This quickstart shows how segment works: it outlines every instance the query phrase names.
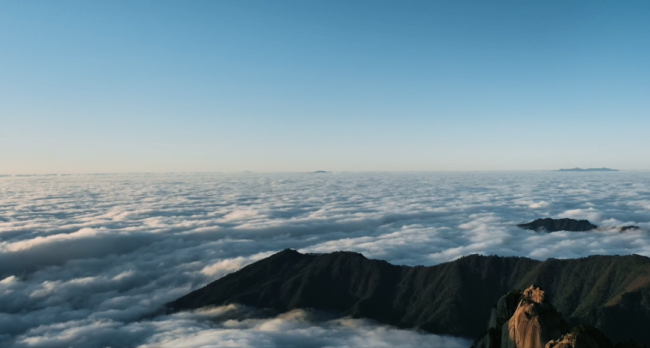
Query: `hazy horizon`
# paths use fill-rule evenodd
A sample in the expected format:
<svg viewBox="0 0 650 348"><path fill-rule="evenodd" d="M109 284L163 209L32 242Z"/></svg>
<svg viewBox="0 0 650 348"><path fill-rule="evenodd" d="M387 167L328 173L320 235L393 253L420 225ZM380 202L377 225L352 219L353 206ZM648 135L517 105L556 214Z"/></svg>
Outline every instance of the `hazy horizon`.
<svg viewBox="0 0 650 348"><path fill-rule="evenodd" d="M320 174L317 172L325 172L322 174L335 174L340 173L357 174L369 173L367 174L378 173L393 173L397 174L402 173L406 174L411 173L469 173L473 172L480 173L501 172L506 173L510 172L515 173L519 172L523 173L530 172L559 172L559 169L572 169L577 168L581 169L602 168L613 169L612 173L619 172L648 172L650 170L636 169L629 170L607 167L587 167L583 168L577 167L559 168L555 169L503 170L496 169L492 170L391 170L345 171L339 171L320 169L305 171L252 171L248 170L238 171L178 171L126 172L69 172L55 173L51 172L35 173L0 173L0 177L43 176L75 176L128 175L141 175L188 174L252 174Z"/></svg>

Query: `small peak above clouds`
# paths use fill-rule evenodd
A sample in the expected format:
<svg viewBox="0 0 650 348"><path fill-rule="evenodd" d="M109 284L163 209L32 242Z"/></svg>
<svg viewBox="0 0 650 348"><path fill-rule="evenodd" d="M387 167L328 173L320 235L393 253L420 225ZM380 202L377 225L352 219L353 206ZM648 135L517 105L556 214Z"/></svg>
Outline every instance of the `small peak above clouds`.
<svg viewBox="0 0 650 348"><path fill-rule="evenodd" d="M594 230L605 231L614 231L621 232L641 230L641 227L634 225L612 226L602 226L600 227L586 220L578 220L567 218L556 219L548 218L540 218L528 223L518 224L517 227L538 232L548 232L548 233L561 231L576 232L585 232Z"/></svg>
<svg viewBox="0 0 650 348"><path fill-rule="evenodd" d="M575 167L577 168L564 169L560 169L556 171L565 172L616 172L620 170L616 169L613 169L604 167L600 168L581 168Z"/></svg>
<svg viewBox="0 0 650 348"><path fill-rule="evenodd" d="M525 224L519 224L516 226L524 229L536 231L554 232L561 231L580 232L589 231L597 228L598 227L587 220L577 220L566 218L559 219L545 218L541 218Z"/></svg>

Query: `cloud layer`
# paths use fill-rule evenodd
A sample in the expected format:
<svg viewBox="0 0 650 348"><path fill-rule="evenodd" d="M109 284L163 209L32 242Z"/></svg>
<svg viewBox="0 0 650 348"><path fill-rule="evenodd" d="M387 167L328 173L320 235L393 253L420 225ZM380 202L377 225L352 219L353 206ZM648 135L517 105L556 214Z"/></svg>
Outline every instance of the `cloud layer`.
<svg viewBox="0 0 650 348"><path fill-rule="evenodd" d="M650 173L521 173L307 174L195 174L19 177L0 177L0 345L22 347L193 346L362 346L364 341L376 346L384 343L413 342L410 346L453 347L467 345L465 340L397 330L366 321L343 319L319 319L317 314L305 312L282 314L250 315L251 309L217 308L208 313L162 314L160 306L192 290L284 248L294 248L304 252L355 251L397 264L432 265L473 253L526 256L537 259L578 257L594 254L650 254ZM539 234L519 229L514 225L541 217L585 218L601 226L596 232ZM634 223L643 229L619 233L615 226Z"/></svg>

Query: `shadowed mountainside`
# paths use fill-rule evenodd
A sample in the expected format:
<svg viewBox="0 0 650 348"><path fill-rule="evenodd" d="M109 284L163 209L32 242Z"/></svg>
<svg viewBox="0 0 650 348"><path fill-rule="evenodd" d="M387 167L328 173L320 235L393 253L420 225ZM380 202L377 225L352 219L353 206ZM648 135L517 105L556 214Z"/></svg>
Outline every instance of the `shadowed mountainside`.
<svg viewBox="0 0 650 348"><path fill-rule="evenodd" d="M525 258L470 255L451 262L429 267L396 266L380 260L369 260L360 254L351 252L336 252L328 254L304 254L288 249L243 268L184 296L168 304L169 311L176 311L236 303L262 308L269 308L282 312L298 308L312 308L357 317L364 317L405 328L417 328L433 333L475 338L484 331L493 306L503 294L513 289L523 289L532 284L540 284L553 299L553 304L572 326L589 325L601 329L613 342L632 340L650 346L650 258L635 255L623 256L594 256L578 259L562 260L552 259L542 262Z"/></svg>

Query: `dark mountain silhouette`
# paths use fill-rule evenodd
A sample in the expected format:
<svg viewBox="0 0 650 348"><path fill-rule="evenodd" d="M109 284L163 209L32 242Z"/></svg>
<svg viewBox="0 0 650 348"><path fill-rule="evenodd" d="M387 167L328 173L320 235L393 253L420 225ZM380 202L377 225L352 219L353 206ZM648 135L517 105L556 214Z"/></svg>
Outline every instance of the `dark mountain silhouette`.
<svg viewBox="0 0 650 348"><path fill-rule="evenodd" d="M580 168L560 169L557 171L566 172L607 172L620 171L616 169L607 168L603 167L604 168L585 168L587 169Z"/></svg>
<svg viewBox="0 0 650 348"><path fill-rule="evenodd" d="M513 289L523 289L532 284L540 285L553 300L552 304L561 312L571 326L587 325L599 328L614 342L633 340L650 346L650 258L636 255L622 256L592 256L587 258L564 260L552 259L542 262L525 258L470 255L451 262L429 267L420 266L412 267L392 265L384 261L367 259L361 254L350 252L336 252L328 254L304 254L288 249L232 273L167 305L170 312L236 303L283 312L298 308L312 308L355 317L363 317L404 328L417 328L433 333L475 338L485 331L492 307L502 295Z"/></svg>
<svg viewBox="0 0 650 348"><path fill-rule="evenodd" d="M566 218L558 219L544 218L542 219L538 219L528 223L522 224L518 224L517 226L523 229L531 230L540 232L543 231L547 232L566 231L579 232L592 230L597 228L598 226L592 224L587 220L577 220Z"/></svg>

